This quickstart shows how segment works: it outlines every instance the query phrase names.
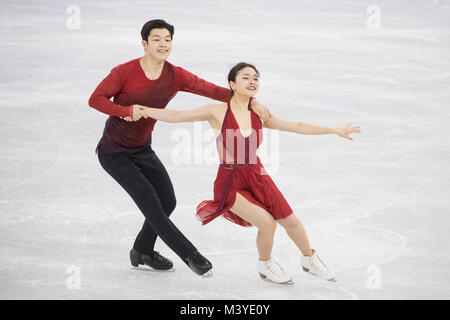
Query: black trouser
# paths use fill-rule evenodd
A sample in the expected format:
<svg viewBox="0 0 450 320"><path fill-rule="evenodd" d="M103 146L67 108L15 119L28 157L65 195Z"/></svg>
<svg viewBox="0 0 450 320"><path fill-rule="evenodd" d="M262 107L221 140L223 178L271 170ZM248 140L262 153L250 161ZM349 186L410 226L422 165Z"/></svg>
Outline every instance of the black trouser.
<svg viewBox="0 0 450 320"><path fill-rule="evenodd" d="M127 153L123 152L108 154L98 152L98 157L101 165L109 175L113 177L126 191L131 196L146 219L141 230L137 236L133 245L134 249L141 253L152 253L157 235L183 260L193 254L196 250L192 243L185 237L169 218L176 205L176 200L173 187L169 176L164 166L150 146L136 153Z"/></svg>

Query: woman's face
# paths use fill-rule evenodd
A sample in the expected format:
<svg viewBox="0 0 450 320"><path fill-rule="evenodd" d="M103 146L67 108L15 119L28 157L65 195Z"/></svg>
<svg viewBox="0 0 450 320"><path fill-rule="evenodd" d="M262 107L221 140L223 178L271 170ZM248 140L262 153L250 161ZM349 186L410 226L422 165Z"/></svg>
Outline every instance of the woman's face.
<svg viewBox="0 0 450 320"><path fill-rule="evenodd" d="M256 95L259 88L259 76L253 68L249 67L246 67L240 70L239 70L236 76L235 82L230 81L230 86L234 92L234 94L237 94L250 97Z"/></svg>
<svg viewBox="0 0 450 320"><path fill-rule="evenodd" d="M171 51L172 47L172 41L170 31L164 28L160 28L156 29L152 29L148 37L147 41L142 41L145 50L149 55L158 60L163 60L163 61L167 59Z"/></svg>

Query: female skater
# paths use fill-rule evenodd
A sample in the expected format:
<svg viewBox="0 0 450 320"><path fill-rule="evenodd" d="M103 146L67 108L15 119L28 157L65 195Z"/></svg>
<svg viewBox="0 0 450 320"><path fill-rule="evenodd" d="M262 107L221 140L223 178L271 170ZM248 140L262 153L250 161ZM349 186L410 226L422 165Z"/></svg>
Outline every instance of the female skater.
<svg viewBox="0 0 450 320"><path fill-rule="evenodd" d="M250 98L259 91L259 73L254 66L246 63L240 63L231 69L228 78L232 94L231 100L227 103L205 105L194 110L178 111L173 110L139 107L145 112L145 116L168 122L208 121L216 133L217 147L221 161L214 185L214 200L201 202L197 208L197 218L205 225L220 215L242 226L256 226L258 230L256 242L259 255L257 268L261 277L279 283L291 283L292 277L271 257L276 221L282 226L301 252L300 261L303 271L310 272L323 279L335 281L335 276L320 259L316 251L311 248L305 231L301 222L293 213L291 208L264 168L256 154L262 139L262 127L303 134L328 134L333 133L353 141L347 134L361 132L359 128L348 125L342 128L332 128L322 127L302 122L296 122L280 118L271 113L270 117L263 124L260 119L249 107Z"/></svg>

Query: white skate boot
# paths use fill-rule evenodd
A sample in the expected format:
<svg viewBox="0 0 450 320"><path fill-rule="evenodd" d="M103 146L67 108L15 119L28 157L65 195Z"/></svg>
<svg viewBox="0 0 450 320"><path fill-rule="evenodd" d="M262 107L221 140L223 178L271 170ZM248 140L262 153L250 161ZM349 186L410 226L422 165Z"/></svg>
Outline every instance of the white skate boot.
<svg viewBox="0 0 450 320"><path fill-rule="evenodd" d="M267 261L262 261L258 260L257 268L261 278L264 279L268 279L272 281L272 282L284 284L289 284L293 283L291 275L285 272L279 264L272 258Z"/></svg>
<svg viewBox="0 0 450 320"><path fill-rule="evenodd" d="M314 249L312 249L313 254L310 257L301 255L301 263L302 267L305 272L309 272L319 277L319 278L334 282L336 281L335 276L335 274L329 270L319 257Z"/></svg>

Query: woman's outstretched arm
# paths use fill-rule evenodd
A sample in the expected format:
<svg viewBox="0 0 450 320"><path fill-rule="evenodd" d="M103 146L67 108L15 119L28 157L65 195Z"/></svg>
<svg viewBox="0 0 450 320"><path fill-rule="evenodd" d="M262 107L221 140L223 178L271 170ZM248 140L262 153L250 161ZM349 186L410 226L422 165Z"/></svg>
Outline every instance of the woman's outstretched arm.
<svg viewBox="0 0 450 320"><path fill-rule="evenodd" d="M325 127L312 124L304 122L298 122L281 118L271 113L270 118L263 123L264 127L272 129L277 129L281 131L294 132L294 133L303 134L315 135L322 134L336 134L344 138L351 140L354 140L347 135L355 132L360 133L361 131L359 126L355 127L350 127L351 123L342 128L337 128Z"/></svg>
<svg viewBox="0 0 450 320"><path fill-rule="evenodd" d="M178 111L179 110L162 109L158 108L154 108L138 105L137 105L139 109L143 112L145 118L150 117L154 119L172 123L177 122L186 122L203 121L207 121L211 120L212 116L211 109L212 104L208 104L202 106L195 109Z"/></svg>

